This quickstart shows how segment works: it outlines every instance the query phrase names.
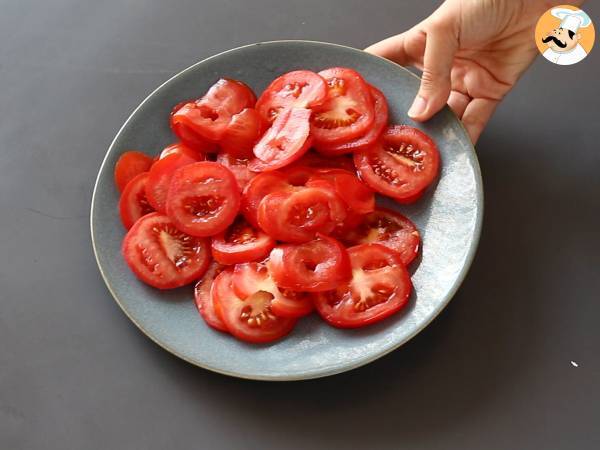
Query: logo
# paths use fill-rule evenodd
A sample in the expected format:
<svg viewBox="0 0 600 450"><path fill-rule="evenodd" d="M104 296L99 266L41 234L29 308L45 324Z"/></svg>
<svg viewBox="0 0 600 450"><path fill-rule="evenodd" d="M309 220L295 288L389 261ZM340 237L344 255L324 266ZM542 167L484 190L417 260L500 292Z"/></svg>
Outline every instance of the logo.
<svg viewBox="0 0 600 450"><path fill-rule="evenodd" d="M568 5L561 5L550 9L543 14L538 21L535 32L535 42L541 54L550 62L560 65L570 65L578 63L586 57L592 49L595 38L595 29L590 17L582 10L576 7Z"/></svg>

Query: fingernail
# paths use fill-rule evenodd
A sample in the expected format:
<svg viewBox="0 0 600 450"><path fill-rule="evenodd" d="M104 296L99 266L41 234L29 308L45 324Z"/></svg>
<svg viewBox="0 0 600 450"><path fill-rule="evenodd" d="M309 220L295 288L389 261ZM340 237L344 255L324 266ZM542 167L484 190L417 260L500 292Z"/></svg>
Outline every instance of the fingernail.
<svg viewBox="0 0 600 450"><path fill-rule="evenodd" d="M422 97L420 95L415 98L415 99L413 103L408 112L408 116L412 118L418 117L420 115L425 111L426 105L426 100Z"/></svg>

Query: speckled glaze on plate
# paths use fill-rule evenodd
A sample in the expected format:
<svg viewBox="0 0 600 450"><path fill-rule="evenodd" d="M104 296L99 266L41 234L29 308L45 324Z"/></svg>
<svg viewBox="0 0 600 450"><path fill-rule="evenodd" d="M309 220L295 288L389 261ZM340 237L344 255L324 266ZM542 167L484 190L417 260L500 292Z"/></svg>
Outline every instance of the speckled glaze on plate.
<svg viewBox="0 0 600 450"><path fill-rule="evenodd" d="M415 124L405 115L418 89L419 79L402 67L362 51L334 44L306 41L277 41L253 44L227 51L204 60L179 73L150 94L129 117L111 144L98 174L91 205L91 230L93 246L100 270L110 292L128 317L151 339L166 350L195 365L230 376L263 380L296 380L328 376L364 365L399 347L425 328L450 301L469 269L479 240L483 209L482 183L477 157L464 128L449 109L445 109L425 124ZM370 82L383 91L389 102L391 122L416 125L437 141L441 154L441 175L436 185L416 205L402 206L383 198L381 204L399 210L414 221L421 233L423 241L422 255L412 264L414 291L409 305L405 310L378 324L360 330L340 330L329 326L316 315L302 319L287 338L269 345L250 345L211 329L200 318L194 306L192 286L162 293L139 282L125 265L120 253L120 244L125 233L119 219L117 204L119 196L113 180L113 167L121 153L128 149L139 149L154 155L175 139L168 127L168 116L172 107L180 101L201 96L219 77L241 79L259 93L277 76L290 70L307 69L316 71L333 66L344 66L356 69Z"/></svg>

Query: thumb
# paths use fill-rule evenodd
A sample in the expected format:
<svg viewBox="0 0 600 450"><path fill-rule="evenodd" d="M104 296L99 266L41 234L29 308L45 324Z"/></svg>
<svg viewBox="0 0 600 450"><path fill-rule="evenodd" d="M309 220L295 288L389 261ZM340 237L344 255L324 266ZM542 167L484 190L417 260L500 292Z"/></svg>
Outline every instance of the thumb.
<svg viewBox="0 0 600 450"><path fill-rule="evenodd" d="M442 26L431 25L426 32L426 40L423 64L423 72L419 91L407 115L417 121L426 121L445 106L451 91L451 70L455 54L458 49L458 38L451 28Z"/></svg>

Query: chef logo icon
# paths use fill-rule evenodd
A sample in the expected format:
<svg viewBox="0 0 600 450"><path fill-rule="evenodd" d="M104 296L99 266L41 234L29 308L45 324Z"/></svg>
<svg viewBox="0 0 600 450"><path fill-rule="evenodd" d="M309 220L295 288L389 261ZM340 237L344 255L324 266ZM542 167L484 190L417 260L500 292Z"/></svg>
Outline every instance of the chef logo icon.
<svg viewBox="0 0 600 450"><path fill-rule="evenodd" d="M595 35L594 26L589 16L582 10L576 7L568 5L562 5L549 9L539 20L536 27L535 38L538 49L547 60L557 65L570 65L578 63L586 57L593 47Z"/></svg>

